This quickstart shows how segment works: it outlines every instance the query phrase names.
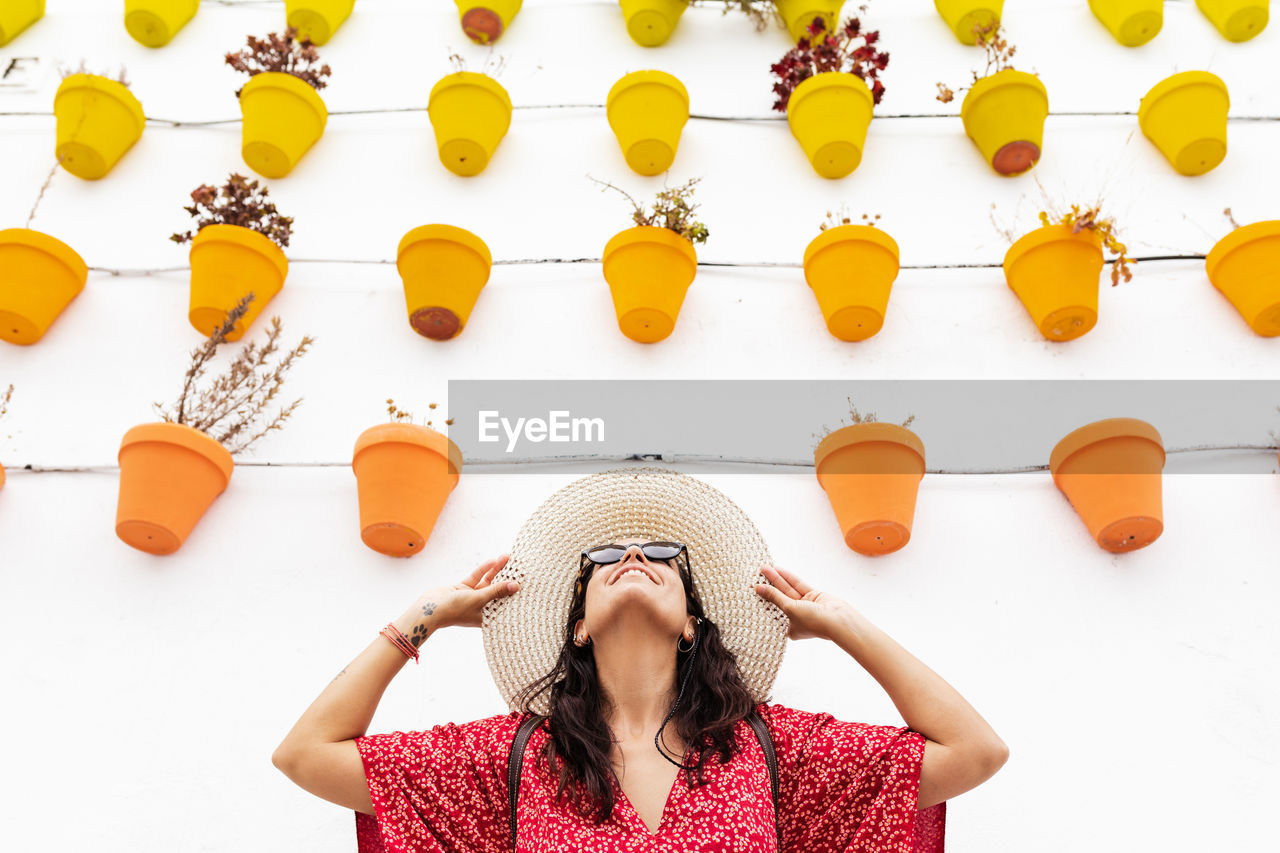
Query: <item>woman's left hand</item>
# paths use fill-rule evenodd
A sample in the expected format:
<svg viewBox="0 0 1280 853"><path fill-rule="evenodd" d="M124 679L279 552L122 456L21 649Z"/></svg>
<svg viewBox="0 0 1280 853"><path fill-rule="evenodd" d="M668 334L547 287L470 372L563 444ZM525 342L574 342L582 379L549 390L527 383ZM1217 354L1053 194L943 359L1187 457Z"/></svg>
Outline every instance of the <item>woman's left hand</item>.
<svg viewBox="0 0 1280 853"><path fill-rule="evenodd" d="M763 566L762 571L769 584L756 584L756 591L763 598L778 606L790 619L789 637L794 640L816 637L830 639L837 624L850 617L856 617L857 613L851 605L836 596L813 589L791 572L771 566Z"/></svg>

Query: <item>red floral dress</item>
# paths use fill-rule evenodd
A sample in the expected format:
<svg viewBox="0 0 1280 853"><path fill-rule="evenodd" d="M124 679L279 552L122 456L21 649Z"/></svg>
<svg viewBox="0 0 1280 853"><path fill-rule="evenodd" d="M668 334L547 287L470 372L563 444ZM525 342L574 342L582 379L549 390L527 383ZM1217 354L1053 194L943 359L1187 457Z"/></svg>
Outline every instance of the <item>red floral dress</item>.
<svg viewBox="0 0 1280 853"><path fill-rule="evenodd" d="M359 853L558 853L589 850L595 853L773 853L779 849L767 766L759 743L745 720L735 730L740 752L726 765L713 757L705 767L705 784L690 787L681 771L670 790L657 834L652 834L614 780L615 807L612 816L600 825L579 816L569 803L555 801L555 783L535 759L548 736L542 728L534 732L526 749L518 808L518 845L513 847L508 818L507 757L520 719L514 713L460 725L448 724L423 732L397 732L356 738L376 816L356 813ZM778 760L780 784L778 811L783 853L941 853L946 804L921 811L916 808L925 737L909 729L839 721L827 714L813 714L776 705L760 705L758 710L772 733Z"/></svg>

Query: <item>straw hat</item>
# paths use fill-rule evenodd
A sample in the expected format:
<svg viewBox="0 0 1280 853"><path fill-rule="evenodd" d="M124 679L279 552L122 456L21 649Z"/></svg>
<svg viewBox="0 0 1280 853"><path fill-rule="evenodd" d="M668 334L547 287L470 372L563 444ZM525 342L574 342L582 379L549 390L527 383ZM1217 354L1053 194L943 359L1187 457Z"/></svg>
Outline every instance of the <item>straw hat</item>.
<svg viewBox="0 0 1280 853"><path fill-rule="evenodd" d="M760 567L771 562L764 540L748 516L723 493L694 477L663 469L643 467L608 470L576 480L550 496L521 527L507 564L494 581L517 580L522 586L518 593L486 604L482 626L485 651L495 683L511 709L516 710L515 698L526 686L553 670L563 642L582 550L627 538L679 541L688 546L694 588L708 618L719 626L724 644L735 656L743 679L756 702L767 701L783 655L789 626L786 615L755 593L754 584L764 582ZM547 693L535 700L532 710L547 714Z"/></svg>

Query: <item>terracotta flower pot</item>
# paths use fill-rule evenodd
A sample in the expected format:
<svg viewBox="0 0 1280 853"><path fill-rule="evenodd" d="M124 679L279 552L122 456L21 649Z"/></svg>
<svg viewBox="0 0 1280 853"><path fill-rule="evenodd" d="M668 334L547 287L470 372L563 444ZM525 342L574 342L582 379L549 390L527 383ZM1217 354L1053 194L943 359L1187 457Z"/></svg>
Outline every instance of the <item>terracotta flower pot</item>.
<svg viewBox="0 0 1280 853"><path fill-rule="evenodd" d="M636 172L643 175L658 175L668 170L673 163L683 128L689 118L689 95L683 84L673 76L660 71L649 70L629 73L615 83L607 97L607 115L610 126L618 140L627 163Z"/></svg>
<svg viewBox="0 0 1280 853"><path fill-rule="evenodd" d="M1002 12L1003 0L935 0L936 9L960 42L967 45L976 45L976 31L999 23Z"/></svg>
<svg viewBox="0 0 1280 853"><path fill-rule="evenodd" d="M204 433L183 425L168 423L149 423L130 429L123 438L119 453L120 483L115 530L118 537L130 546L152 554L168 554L178 550L212 503L226 488L234 468L231 455L220 443Z"/></svg>
<svg viewBox="0 0 1280 853"><path fill-rule="evenodd" d="M1280 336L1280 219L1250 224L1236 229L1220 240L1206 257L1206 270L1212 284L1227 297L1257 334L1268 337Z"/></svg>
<svg viewBox="0 0 1280 853"><path fill-rule="evenodd" d="M875 227L849 224L827 229L811 242L804 252L804 270L806 281L813 290L828 329L836 338L847 341L861 341L874 335L882 328L892 285L899 273L899 252L896 241Z"/></svg>
<svg viewBox="0 0 1280 853"><path fill-rule="evenodd" d="M1224 37L1233 42L1242 42L1253 38L1265 29L1269 20L1269 0L1196 0L1196 4L1201 11L1214 25Z"/></svg>
<svg viewBox="0 0 1280 853"><path fill-rule="evenodd" d="M105 176L142 135L145 125L145 118L141 104L125 85L105 77L85 74L74 74L64 78L55 95L54 108L57 124L56 156L67 171L84 179L98 179Z"/></svg>
<svg viewBox="0 0 1280 853"><path fill-rule="evenodd" d="M665 227L637 226L618 233L606 245L603 255L603 271L611 291L620 330L630 339L644 344L664 340L673 330L686 293L696 274L697 261L693 243Z"/></svg>
<svg viewBox="0 0 1280 853"><path fill-rule="evenodd" d="M426 338L445 340L455 337L463 330L481 291L489 278L492 260L488 247L480 238L468 231L450 225L432 224L413 229L404 235L397 250L397 268L403 280L410 326Z"/></svg>
<svg viewBox="0 0 1280 853"><path fill-rule="evenodd" d="M1152 39L1160 32L1163 22L1163 0L1089 0L1090 9L1120 44L1132 47L1143 45Z"/></svg>
<svg viewBox="0 0 1280 853"><path fill-rule="evenodd" d="M390 556L406 557L421 552L449 496L458 483L462 460L461 451L446 436L430 428L409 424L387 423L363 431L356 442L352 465L357 480L361 533L363 542L374 550Z"/></svg>
<svg viewBox="0 0 1280 853"><path fill-rule="evenodd" d="M286 0L287 25L298 30L298 40L307 39L317 45L324 45L353 11L355 0Z"/></svg>
<svg viewBox="0 0 1280 853"><path fill-rule="evenodd" d="M966 133L977 145L984 158L998 174L1018 175L1033 167L1040 157L1045 121L1049 112L1047 92L1040 80L1032 74L1008 69L978 80L967 92L961 107L961 114Z"/></svg>
<svg viewBox="0 0 1280 853"><path fill-rule="evenodd" d="M1073 431L1060 441L1051 453L1050 468L1055 483L1071 502L1099 546L1111 552L1126 552L1146 546L1158 538L1163 530L1161 480L1165 454L1160 434L1151 424L1133 418L1114 418L1096 422Z"/></svg>
<svg viewBox="0 0 1280 853"><path fill-rule="evenodd" d="M6 0L0 7L0 46L6 45L26 29L43 17L45 9L45 0Z"/></svg>
<svg viewBox="0 0 1280 853"><path fill-rule="evenodd" d="M246 313L227 336L228 342L240 339L263 309L282 288L288 269L287 260L282 250L269 238L250 229L234 225L216 224L203 227L192 240L190 252L191 277L190 284L189 321L196 330L207 337L224 323L228 312L248 293L255 294Z"/></svg>
<svg viewBox="0 0 1280 853"><path fill-rule="evenodd" d="M480 44L489 44L497 40L509 26L522 5L522 0L456 0L462 28L465 34L473 41Z"/></svg>
<svg viewBox="0 0 1280 853"><path fill-rule="evenodd" d="M1188 176L1201 175L1213 169L1225 158L1227 150L1227 120L1229 96L1225 83L1215 75L1202 71L1187 71L1167 78L1156 85L1141 100L1138 112L1140 127L1177 171Z"/></svg>
<svg viewBox="0 0 1280 853"><path fill-rule="evenodd" d="M775 0L775 6L784 20L793 42L808 35L808 27L815 18L822 18L826 29L831 32L838 25L840 11L843 5L843 0Z"/></svg>
<svg viewBox="0 0 1280 853"><path fill-rule="evenodd" d="M82 290L87 280L88 268L82 258L66 244L50 236L34 230L16 228L0 230L0 338L11 343L26 345L37 343L65 308Z"/></svg>
<svg viewBox="0 0 1280 853"><path fill-rule="evenodd" d="M619 0L629 36L638 44L649 47L661 45L667 41L688 5L687 0Z"/></svg>
<svg viewBox="0 0 1280 853"><path fill-rule="evenodd" d="M804 80L792 92L788 101L787 116L789 125L817 173L828 178L846 177L859 166L874 106L873 95L865 83L853 74L841 72L824 72Z"/></svg>
<svg viewBox="0 0 1280 853"><path fill-rule="evenodd" d="M124 23L126 30L134 40L147 47L161 47L169 43L176 34L192 19L198 10L200 0L125 0Z"/></svg>
<svg viewBox="0 0 1280 853"><path fill-rule="evenodd" d="M240 104L243 116L242 155L244 162L259 175L274 178L287 176L303 155L323 136L328 114L326 106L314 87L292 74L281 72L263 72L253 76L240 92Z"/></svg>
<svg viewBox="0 0 1280 853"><path fill-rule="evenodd" d="M511 125L512 103L504 88L487 75L471 72L456 72L438 81L430 92L428 110L433 127L442 164L453 173L462 176L474 176L484 170Z"/></svg>
<svg viewBox="0 0 1280 853"><path fill-rule="evenodd" d="M1094 231L1087 229L1075 234L1069 225L1051 225L1032 231L1015 242L1006 254L1003 265L1008 285L1017 294L1041 333L1050 340L1067 341L1080 337L1092 329L1097 320L1099 278L1104 262L1101 241Z"/></svg>
<svg viewBox="0 0 1280 853"><path fill-rule="evenodd" d="M815 467L818 480L826 492L848 547L864 555L873 556L890 553L904 547L910 539L919 485L925 470L924 445L912 431L894 424L864 423L838 429L823 439L815 449Z"/></svg>
<svg viewBox="0 0 1280 853"><path fill-rule="evenodd" d="M3 488L6 478L4 466L0 463L0 488Z"/></svg>

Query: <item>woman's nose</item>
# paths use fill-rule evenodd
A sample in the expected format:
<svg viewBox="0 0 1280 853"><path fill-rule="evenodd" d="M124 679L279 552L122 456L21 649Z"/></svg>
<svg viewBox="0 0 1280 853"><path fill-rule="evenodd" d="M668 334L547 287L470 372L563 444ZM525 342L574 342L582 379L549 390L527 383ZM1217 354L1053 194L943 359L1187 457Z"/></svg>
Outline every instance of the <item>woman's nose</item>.
<svg viewBox="0 0 1280 853"><path fill-rule="evenodd" d="M622 563L626 563L631 557L633 551L646 565L649 561L648 558L644 555L642 547L640 544L633 544L627 547L621 560Z"/></svg>

